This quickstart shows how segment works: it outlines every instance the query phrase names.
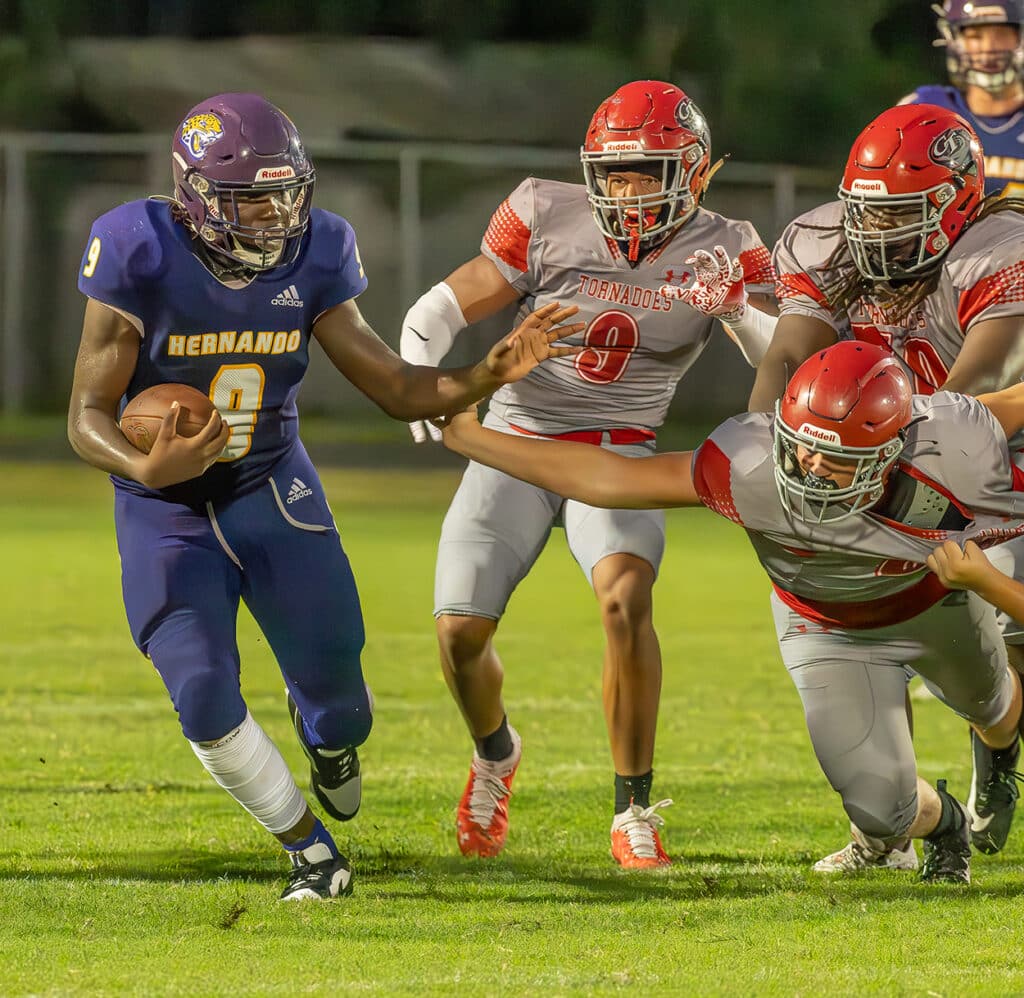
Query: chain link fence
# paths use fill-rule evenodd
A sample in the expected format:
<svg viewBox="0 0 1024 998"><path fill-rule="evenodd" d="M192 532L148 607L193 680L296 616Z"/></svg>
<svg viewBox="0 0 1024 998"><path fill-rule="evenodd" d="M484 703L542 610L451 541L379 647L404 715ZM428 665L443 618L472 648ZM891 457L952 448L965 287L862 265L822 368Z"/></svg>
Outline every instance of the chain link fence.
<svg viewBox="0 0 1024 998"><path fill-rule="evenodd" d="M170 193L169 139L162 135L121 135L0 133L0 239L0 404L4 413L60 411L67 401L84 303L77 289L77 271L92 219L120 203L156 193ZM365 316L386 342L396 347L403 313L422 291L478 252L480 238L495 207L527 174L580 183L578 152L536 148L345 141L309 144L318 172L315 204L344 216L354 225L370 286L358 302ZM717 174L705 205L727 216L750 219L770 246L787 222L801 212L833 197L837 179L823 171L797 167L729 162ZM744 407L752 373L723 336L715 340L681 388L672 412L682 415L728 413ZM372 410L372 406L316 355L302 391L303 411L339 414ZM463 363L477 358L510 324L509 312L462 333L446 363Z"/></svg>

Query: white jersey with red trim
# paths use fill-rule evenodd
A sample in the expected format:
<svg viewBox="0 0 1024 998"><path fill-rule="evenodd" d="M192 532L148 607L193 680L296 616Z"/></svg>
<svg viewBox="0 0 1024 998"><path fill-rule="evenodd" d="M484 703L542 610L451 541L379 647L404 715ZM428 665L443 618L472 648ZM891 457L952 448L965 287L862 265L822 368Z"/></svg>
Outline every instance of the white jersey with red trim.
<svg viewBox="0 0 1024 998"><path fill-rule="evenodd" d="M838 253L852 271L853 263L845 249L841 202L836 201L807 212L788 225L776 247L774 257L781 314L803 314L828 322L841 338L853 338L889 347L913 374L916 393L930 394L943 384L962 347L965 335L976 322L1007 316L1024 316L1024 216L1011 210L996 213L976 221L954 244L942 261L937 288L898 322L890 317L893 310L871 296L861 297L839 318L828 300L828 286L836 280L836 273L828 268Z"/></svg>
<svg viewBox="0 0 1024 998"><path fill-rule="evenodd" d="M988 409L972 397L942 391L931 396L915 396L906 445L883 499L871 511L833 523L809 523L792 516L783 506L774 481L773 440L774 415L751 413L728 420L716 429L699 448L692 463L695 487L704 505L746 529L761 563L783 600L804 616L821 623L853 628L880 627L911 618L947 594L925 565L928 554L942 541L972 539L984 547L1024 534L1024 473L1012 466L1005 434Z"/></svg>
<svg viewBox="0 0 1024 998"><path fill-rule="evenodd" d="M604 237L594 222L585 186L528 178L498 207L482 240L481 251L522 296L517 322L531 311L551 302L580 306L575 320L588 323L583 333L565 342L586 344L587 349L578 355L547 361L518 383L502 387L491 400L491 408L507 422L534 432L548 434L603 427L655 428L661 425L679 380L704 350L718 323L672 295L693 280L693 267L686 261L695 251L720 245L741 260L749 293L775 293L770 254L749 221L735 221L701 208L668 240L631 267L617 243Z"/></svg>

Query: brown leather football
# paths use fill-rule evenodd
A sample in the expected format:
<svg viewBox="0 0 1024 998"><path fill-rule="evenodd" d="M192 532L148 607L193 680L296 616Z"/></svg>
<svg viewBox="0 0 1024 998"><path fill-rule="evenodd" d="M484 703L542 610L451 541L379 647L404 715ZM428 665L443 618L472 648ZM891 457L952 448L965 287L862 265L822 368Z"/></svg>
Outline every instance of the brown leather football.
<svg viewBox="0 0 1024 998"><path fill-rule="evenodd" d="M134 397L126 406L120 417L119 425L123 433L136 448L146 454L150 451L158 433L164 417L175 400L179 402L181 411L177 424L177 433L182 436L194 436L206 425L214 409L210 398L197 389L186 384L164 383L147 388Z"/></svg>

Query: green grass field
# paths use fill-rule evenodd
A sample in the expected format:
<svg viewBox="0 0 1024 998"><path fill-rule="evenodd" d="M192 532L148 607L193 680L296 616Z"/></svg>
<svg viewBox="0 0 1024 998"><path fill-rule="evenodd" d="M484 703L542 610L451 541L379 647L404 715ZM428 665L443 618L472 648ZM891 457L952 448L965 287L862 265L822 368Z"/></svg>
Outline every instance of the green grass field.
<svg viewBox="0 0 1024 998"><path fill-rule="evenodd" d="M601 633L592 596L558 533L514 600L500 632L510 716L525 739L508 848L495 862L466 862L458 856L451 825L472 748L439 674L430 612L435 538L457 474L330 470L325 481L361 590L369 637L363 663L377 700L376 727L364 750L364 806L354 823L333 827L357 870L353 897L327 905L278 905L286 865L276 845L205 775L183 739L159 679L131 644L121 607L108 484L103 475L76 464L6 464L0 509L4 580L0 608L0 995L440 994L1007 995L1024 993L1024 961L1017 937L1024 883L1024 829L1015 831L1003 856L975 858L973 887L920 886L912 874L892 873L829 881L809 873L810 862L845 842L846 822L810 751L796 694L777 658L767 605L768 588L741 531L703 511L674 512L655 610L666 664L654 794L672 797L664 840L676 864L664 875L623 874L610 861L611 769L600 706ZM252 620L242 614L243 687L252 710L305 783L304 760L290 730L279 674ZM965 726L933 700L917 707L919 761L925 778L947 776L954 792L966 793L969 763Z"/></svg>

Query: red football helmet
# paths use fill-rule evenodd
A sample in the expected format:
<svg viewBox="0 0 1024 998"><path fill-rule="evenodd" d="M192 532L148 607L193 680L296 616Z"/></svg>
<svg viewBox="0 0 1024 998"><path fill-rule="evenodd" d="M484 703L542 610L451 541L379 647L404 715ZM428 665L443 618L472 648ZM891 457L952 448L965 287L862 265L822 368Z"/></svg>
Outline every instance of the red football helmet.
<svg viewBox="0 0 1024 998"><path fill-rule="evenodd" d="M886 473L901 453L904 443L903 432L912 420L912 383L897 359L883 347L856 341L842 341L806 359L793 375L776 407L774 430L775 481L784 507L802 520L819 523L840 521L870 507L882 496ZM840 488L834 480L807 473L801 467L797 447L849 464L853 479L849 485Z"/></svg>
<svg viewBox="0 0 1024 998"><path fill-rule="evenodd" d="M953 111L930 104L899 105L883 112L863 130L852 146L838 195L844 203L844 230L855 264L862 275L871 280L891 280L923 274L936 265L972 220L984 196L984 169L980 142L970 125Z"/></svg>
<svg viewBox="0 0 1024 998"><path fill-rule="evenodd" d="M597 108L587 131L581 154L585 181L597 225L607 237L629 243L629 259L636 260L641 244L654 245L689 219L696 211L710 178L710 134L701 110L681 89L669 83L646 80L623 85ZM651 171L652 166L660 170L661 193L642 197L609 197L606 179L609 169Z"/></svg>

